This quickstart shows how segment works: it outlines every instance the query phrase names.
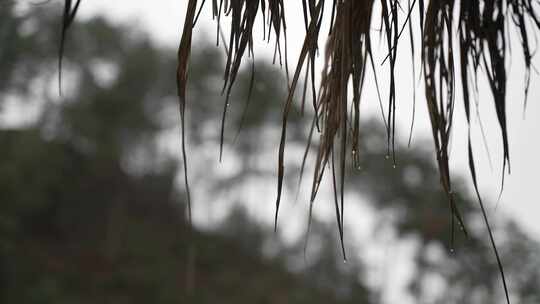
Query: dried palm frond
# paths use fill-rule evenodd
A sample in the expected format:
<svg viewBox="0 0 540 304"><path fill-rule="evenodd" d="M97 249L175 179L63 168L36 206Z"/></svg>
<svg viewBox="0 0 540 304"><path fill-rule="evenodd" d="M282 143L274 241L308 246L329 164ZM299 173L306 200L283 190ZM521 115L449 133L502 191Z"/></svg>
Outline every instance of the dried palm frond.
<svg viewBox="0 0 540 304"><path fill-rule="evenodd" d="M470 171L499 266L501 264L478 190L470 133L470 92L480 73L484 73L490 86L500 128L503 148L503 174L501 192L503 187L505 170L510 164L506 115L506 60L508 28L513 25L519 31L526 68L525 83L525 97L528 92L530 79L531 61L530 32L540 29L540 23L536 13L538 1L528 0L459 0L426 1L420 0L408 1L408 6L404 13L400 1L395 0L380 0L381 34L386 43L388 53L383 62L389 63L389 78L388 107L385 122L387 130L388 149L395 166L396 92L395 66L397 58L398 43L407 24L409 28L413 61L415 56L414 31L411 19L413 9L418 8L421 42L421 58L425 87L425 96L429 113L442 186L447 195L452 216L466 234L466 229L457 204L453 198L449 164L449 145L455 106L456 67L460 70L463 97L469 132L469 145ZM318 91L315 87L315 60L325 4L324 0L302 0L306 32L306 36L293 77L289 83L289 91L284 108L278 165L278 189L276 203L276 225L281 196L284 173L284 153L286 141L288 115L291 110L294 94L302 71L305 67L304 91L301 105L303 110L308 80L312 83L313 104L315 112L314 125L320 133L320 138L312 186L311 205L317 193L327 164L331 163L332 170L335 175L334 151L339 151L340 205L338 202L336 185L336 216L341 239L343 240L343 201L345 170L349 148L351 152L353 167L358 165L359 117L359 104L367 66L374 67L371 46L373 12L378 0L333 0L330 18L330 33L327 40L324 70ZM214 14L219 21L223 12L231 15L231 32L225 79L226 100L223 117L224 121L228 104L228 98L246 48L252 52L251 32L257 15L262 14L264 23L268 14L268 24L276 33L276 52L280 52L280 35L282 28L285 35L284 5L282 0L254 1L225 1L226 10L222 10L223 2L215 0L212 5ZM352 87L352 100L347 94ZM405 16L403 22L399 20L401 14ZM223 146L223 121L221 141ZM506 284L503 280L507 298Z"/></svg>
<svg viewBox="0 0 540 304"><path fill-rule="evenodd" d="M60 95L62 94L61 84L62 82L62 61L64 52L66 35L68 30L73 22L76 15L81 2L81 0L76 0L74 5L72 0L65 0L64 5L64 9L62 21L61 35L60 42L58 58L58 83L59 87L58 87Z"/></svg>
<svg viewBox="0 0 540 304"><path fill-rule="evenodd" d="M186 96L186 90L188 74L188 65L191 52L192 36L192 30L195 23L196 14L197 0L189 0L186 18L185 19L184 29L178 51L177 83L179 100L179 107L181 123L182 154L184 169L184 179L187 197L188 215L189 222L191 223L191 200L188 175L187 170L187 157L185 141L185 118Z"/></svg>
<svg viewBox="0 0 540 304"><path fill-rule="evenodd" d="M409 0L405 10L399 0L332 0L330 14L325 15L325 0L302 0L306 36L292 78L288 74L285 11L284 0L211 0L213 17L217 20L218 43L224 17L230 17L230 26L223 89L225 100L221 125L220 160L223 148L225 119L229 105L229 98L245 54L253 56L253 28L258 18L262 18L265 39L270 41L271 33L275 35L274 57L284 58L289 89L282 116L282 130L278 159L278 174L275 219L276 228L285 172L284 163L288 116L292 109L296 88L305 67L304 84L301 106L303 111L309 81L313 100L314 116L312 129L316 128L320 135L311 193L312 206L327 165L332 168L334 184L336 217L340 237L343 245L344 181L349 152L351 162L356 168L359 158L360 118L359 107L367 68L372 67L378 96L381 103L371 45L374 14L380 13L381 39L386 42L387 52L383 62L389 65L388 109L384 119L387 133L388 155L396 165L395 142L396 118L396 84L395 69L400 38L408 25L414 68L415 56L413 12L417 9L421 46L420 58L425 86L425 97L430 119L441 183L447 195L452 219L467 233L458 205L454 198L449 163L449 145L453 124L457 81L461 83L468 130L469 169L503 280L506 298L509 302L504 274L478 188L471 136L471 90L476 90L477 79L483 75L489 84L501 134L503 153L501 192L503 188L506 167L510 173L510 163L506 111L507 53L509 49L509 29L518 30L525 66L525 110L532 66L531 35L540 30L540 21L537 15L540 4L539 0L441 0L437 1ZM197 8L197 0L189 0L183 33L178 53L179 59L177 80L182 124L182 146L188 201L190 203L184 135L184 114L186 102L186 88L192 32L206 1ZM318 42L324 19L331 24L325 51L324 67L319 88L315 87L315 70ZM77 11L80 0L73 6L71 0L65 0L65 6L59 64L61 68L65 34ZM339 187L336 181L335 150L338 155ZM455 76L459 68L461 81ZM308 143L308 149L311 145L312 131ZM455 228L452 224L452 243Z"/></svg>

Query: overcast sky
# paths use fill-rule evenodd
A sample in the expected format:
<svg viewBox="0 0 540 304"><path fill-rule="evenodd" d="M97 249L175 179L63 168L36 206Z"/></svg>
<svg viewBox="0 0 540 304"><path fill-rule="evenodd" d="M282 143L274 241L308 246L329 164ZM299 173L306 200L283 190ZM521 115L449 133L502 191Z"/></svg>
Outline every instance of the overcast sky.
<svg viewBox="0 0 540 304"><path fill-rule="evenodd" d="M536 158L540 153L540 108L539 99L540 95L539 76L533 75L526 118L522 117L523 103L523 66L522 59L512 59L508 91L508 121L510 141L510 151L512 174L506 177L505 189L498 208L495 212L495 203L500 186L502 151L500 143L500 132L493 109L491 96L487 87L481 87L482 93L480 99L483 123L487 132L488 143L493 161L493 171L490 167L484 147L480 145L475 146L481 191L483 196L490 199L489 207L490 215L501 213L509 213L527 230L533 234L536 239L540 239L540 202L538 198L540 163ZM98 14L105 15L114 22L131 21L152 35L156 41L163 45L176 47L180 39L187 0L136 0L126 1L92 0L81 2L80 18L87 18ZM411 108L411 76L410 61L404 59L398 65L398 108L400 137L406 140ZM466 152L466 133L462 100L457 98L456 121L452 145L452 166L455 173L465 176L469 180ZM303 37L304 30L302 18L298 18L300 1L286 1L289 42L289 61L295 63ZM414 138L429 138L431 133L424 99L418 98L417 117ZM206 14L202 16L200 25L195 32L195 36L203 36L204 31L214 30L208 12L211 6L207 5ZM376 106L363 104L368 113L375 113ZM407 58L407 49L400 50L401 58ZM518 56L519 45L515 44L512 52ZM475 123L475 135L480 143L478 128ZM380 56L384 55L384 44L381 44ZM534 62L538 67L540 62L537 57ZM60 6L61 2L56 0L55 5ZM372 90L366 94L374 94ZM262 49L265 44L261 42Z"/></svg>

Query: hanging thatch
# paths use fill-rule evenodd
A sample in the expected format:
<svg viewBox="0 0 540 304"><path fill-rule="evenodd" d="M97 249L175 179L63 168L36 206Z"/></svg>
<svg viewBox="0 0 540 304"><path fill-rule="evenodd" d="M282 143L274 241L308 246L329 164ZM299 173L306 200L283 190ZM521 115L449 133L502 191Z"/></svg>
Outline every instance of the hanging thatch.
<svg viewBox="0 0 540 304"><path fill-rule="evenodd" d="M525 84L525 96L529 87L531 60L530 34L540 30L540 21L536 14L540 2L531 0L441 0L435 1L413 0L404 1L392 0L332 0L330 12L325 12L325 0L302 0L306 35L292 78L288 75L285 5L283 0L212 0L209 4L218 26L218 36L226 15L230 24L229 40L225 41L227 52L223 91L225 95L222 122L220 156L223 144L223 131L231 92L244 56L253 52L253 30L255 22L260 19L265 26L264 33L265 38L275 37L275 55L285 59L289 91L283 111L282 131L279 151L277 193L275 219L277 224L284 174L284 158L288 116L292 108L294 93L304 70L304 93L301 102L303 110L308 83L310 83L315 115L312 128L316 128L320 137L312 186L311 202L315 199L325 168L330 165L334 179L336 217L341 238L343 237L343 201L345 170L349 154L353 165L357 167L360 128L359 107L366 69L372 69L377 80L371 45L374 23L374 14L380 14L381 39L386 43L388 53L384 61L389 65L390 80L385 121L389 153L395 164L396 90L395 66L397 58L397 47L404 30L408 28L413 61L419 53L425 85L425 98L429 113L442 187L446 193L453 217L466 234L466 229L457 204L454 200L449 168L449 144L455 105L455 86L460 82L469 132L468 149L470 172L501 273L508 303L508 293L502 267L478 190L474 158L470 134L471 96L477 88L476 83L480 74L486 77L491 89L503 146L503 177L506 167L510 172L510 163L506 117L506 59L510 30L517 30L526 67ZM184 113L186 105L186 87L193 29L206 1L189 0L183 33L179 48L177 77L183 140L184 134ZM315 87L315 68L323 19L330 23L325 52L323 71L319 88ZM62 54L64 34L74 18L80 1L65 0L65 6L60 59ZM185 145L182 139L182 147L186 187L190 204ZM415 52L414 35L421 35L420 52ZM340 184L336 185L335 157L339 160L337 172L340 177ZM414 11L419 20L410 20ZM456 68L461 76L456 79Z"/></svg>

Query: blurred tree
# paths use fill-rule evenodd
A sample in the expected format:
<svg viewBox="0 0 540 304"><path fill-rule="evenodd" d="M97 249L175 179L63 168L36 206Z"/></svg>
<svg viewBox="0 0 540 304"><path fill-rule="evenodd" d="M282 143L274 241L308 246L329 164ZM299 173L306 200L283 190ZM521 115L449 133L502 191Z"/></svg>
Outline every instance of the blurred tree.
<svg viewBox="0 0 540 304"><path fill-rule="evenodd" d="M64 64L64 94L59 102L55 97L55 80L57 28L56 17L43 7L27 11L16 11L11 4L6 4L1 23L13 24L1 46L10 46L24 43L34 46L12 56L0 57L6 84L0 91L1 104L9 94L43 108L42 114L33 125L0 130L0 202L0 303L259 303L352 303L338 299L325 288L318 289L295 275L288 273L277 260L267 260L250 252L261 243L259 236L251 238L252 246L241 246L234 237L214 236L190 230L183 221L183 205L174 186L177 165L171 156L158 148L159 136L178 121L174 84L162 77L174 72L174 58L168 50L158 49L143 35L127 27L112 26L100 18L74 25ZM200 85L212 83L206 77L216 75L215 66L202 59L193 71L200 71ZM35 88L47 92L41 100L31 100ZM186 263L190 258L189 244L196 250L196 261ZM21 78L19 92L12 91L17 78ZM32 73L19 74L27 66L32 67ZM194 133L194 142L203 143L203 138ZM35 56L39 57L40 66L32 66ZM25 24L35 25L25 33ZM204 86L200 98L206 95ZM32 79L40 79L38 86ZM365 302L365 294L359 300Z"/></svg>
<svg viewBox="0 0 540 304"><path fill-rule="evenodd" d="M278 240L267 226L259 226L241 209L234 209L224 222L216 224L218 235L196 232L189 234L183 219L183 206L175 188L176 160L156 147L159 136L177 124L176 90L169 79L175 68L174 52L157 48L144 36L127 26L112 26L101 18L75 24L68 41L64 69L64 94L61 102L56 99L57 18L44 8L17 13L9 3L2 11L0 57L3 81L0 85L0 105L13 96L44 108L35 125L21 129L0 131L0 286L0 298L3 303L169 303L183 301L191 303L361 303L378 301L366 283L364 261L353 251L349 264L343 264L334 224L314 217L310 239L320 245L310 251L305 262L303 240L287 245ZM495 303L503 298L497 292L497 270L483 229L471 229L470 239L457 238L453 249L450 240L451 218L446 208L444 195L439 191L435 162L424 151L399 149L401 162L396 169L380 156L385 154L384 130L373 121L364 125L359 153L361 170L351 171L347 189L367 197L377 211L379 226L396 230L396 241L413 237L417 242L415 274L409 289L418 303ZM189 136L197 169L193 181L211 197L247 203L242 189L256 178L265 182L274 177L274 165L266 166L259 160L274 155L272 139L279 140L281 108L275 100L286 93L286 81L276 68L263 63L257 63L249 107L245 108L250 90L250 70L241 70L227 122L225 160L236 165L223 176L215 169L219 147L219 124L223 102L218 96L221 73L218 50L203 46L192 57L190 98L193 102ZM504 221L495 231L503 240L500 247L509 277L511 291L520 303L538 303L538 246L511 221ZM302 116L300 108L293 108L289 149L303 150L308 135L303 131L311 122ZM474 227L479 215L475 203L466 196L455 194L465 217ZM189 265L187 244L194 244L197 258ZM277 247L281 255L277 257L266 254L268 246ZM433 296L433 282L441 282L442 287ZM395 214L389 222L381 218L388 212ZM286 266L296 271L298 275L285 272ZM183 289L191 284L193 289L188 295ZM361 251L371 243L355 245Z"/></svg>

